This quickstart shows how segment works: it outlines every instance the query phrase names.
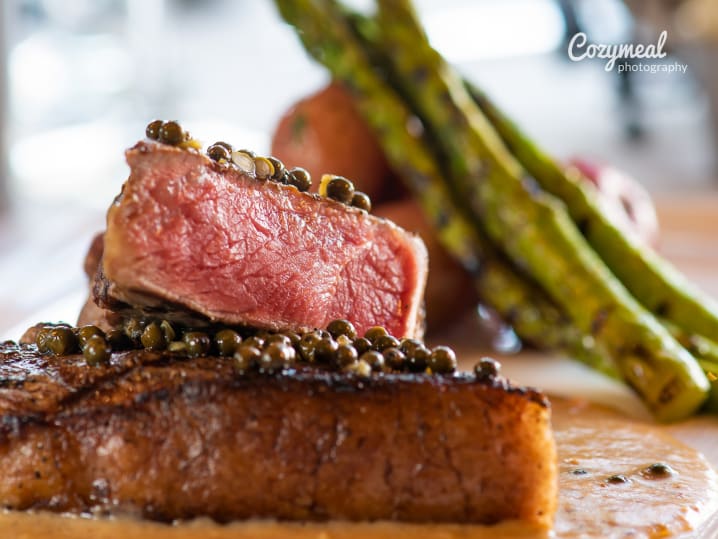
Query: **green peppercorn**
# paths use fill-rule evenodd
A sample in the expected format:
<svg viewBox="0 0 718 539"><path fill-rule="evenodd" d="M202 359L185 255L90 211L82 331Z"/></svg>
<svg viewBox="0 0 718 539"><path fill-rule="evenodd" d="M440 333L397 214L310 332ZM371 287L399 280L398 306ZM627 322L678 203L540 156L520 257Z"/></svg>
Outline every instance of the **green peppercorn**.
<svg viewBox="0 0 718 539"><path fill-rule="evenodd" d="M279 333L275 334L271 334L267 336L263 345L267 346L274 343L278 343L284 346L291 346L292 342L286 335Z"/></svg>
<svg viewBox="0 0 718 539"><path fill-rule="evenodd" d="M338 347L337 342L330 338L323 338L315 345L314 354L314 358L317 362L324 363L331 363L334 357L334 354Z"/></svg>
<svg viewBox="0 0 718 539"><path fill-rule="evenodd" d="M300 346L309 346L313 347L324 337L317 332L310 332L302 335L302 336L299 342Z"/></svg>
<svg viewBox="0 0 718 539"><path fill-rule="evenodd" d="M151 351L155 351L164 350L168 343L164 333L158 323L152 322L145 327L140 339L143 347Z"/></svg>
<svg viewBox="0 0 718 539"><path fill-rule="evenodd" d="M304 192L308 191L311 188L312 182L309 172L302 168L298 167L288 170L288 184L297 187L298 190Z"/></svg>
<svg viewBox="0 0 718 539"><path fill-rule="evenodd" d="M231 159L231 150L228 150L225 146L218 143L216 143L208 147L207 152L208 155L212 160L217 161L223 160L229 162Z"/></svg>
<svg viewBox="0 0 718 539"><path fill-rule="evenodd" d="M426 346L422 345L422 346L415 348L408 360L409 362L409 369L413 372L422 372L429 366L431 355L431 351Z"/></svg>
<svg viewBox="0 0 718 539"><path fill-rule="evenodd" d="M83 355L87 364L93 366L99 365L108 362L110 355L110 349L105 339L99 335L93 335L87 339L82 349Z"/></svg>
<svg viewBox="0 0 718 539"><path fill-rule="evenodd" d="M72 330L66 327L56 327L50 331L45 344L48 350L55 355L61 356L69 354L76 350L77 342Z"/></svg>
<svg viewBox="0 0 718 539"><path fill-rule="evenodd" d="M186 135L179 123L175 121L169 121L163 123L159 130L159 140L166 144L173 145L177 145L185 140Z"/></svg>
<svg viewBox="0 0 718 539"><path fill-rule="evenodd" d="M327 197L327 189L329 182L336 176L332 174L323 174L319 180L319 184L317 190L318 195L322 197Z"/></svg>
<svg viewBox="0 0 718 539"><path fill-rule="evenodd" d="M382 353L384 358L385 364L394 370L400 371L405 369L406 363L406 357L398 348L394 347L386 347Z"/></svg>
<svg viewBox="0 0 718 539"><path fill-rule="evenodd" d="M297 348L298 355L300 360L311 364L314 360L314 353L315 349L312 347L300 344Z"/></svg>
<svg viewBox="0 0 718 539"><path fill-rule="evenodd" d="M412 353L412 355L418 358L424 360L428 364L430 360L431 352L425 345L416 348Z"/></svg>
<svg viewBox="0 0 718 539"><path fill-rule="evenodd" d="M353 325L350 321L343 319L334 320L327 325L327 330L330 334L335 339L341 335L344 335L353 340L356 336L356 331Z"/></svg>
<svg viewBox="0 0 718 539"><path fill-rule="evenodd" d="M132 318L126 321L124 325L124 331L127 336L133 343L138 344L140 343L142 334L144 330L145 324L141 320Z"/></svg>
<svg viewBox="0 0 718 539"><path fill-rule="evenodd" d="M248 345L244 342L237 350L234 355L234 366L237 371L242 372L248 371L257 366L262 355L260 349L254 346Z"/></svg>
<svg viewBox="0 0 718 539"><path fill-rule="evenodd" d="M367 378L370 377L372 369L370 365L364 361L360 360L348 365L343 368L344 372L350 373L363 378Z"/></svg>
<svg viewBox="0 0 718 539"><path fill-rule="evenodd" d="M307 362L314 362L314 353L316 345L323 339L315 332L312 332L303 334L297 346L301 359Z"/></svg>
<svg viewBox="0 0 718 539"><path fill-rule="evenodd" d="M36 338L36 345L40 353L44 354L51 352L47 346L47 341L49 337L51 329L49 328L43 328L38 331Z"/></svg>
<svg viewBox="0 0 718 539"><path fill-rule="evenodd" d="M406 368L411 372L416 373L420 373L425 371L428 365L426 361L420 358L416 358L415 356L406 356Z"/></svg>
<svg viewBox="0 0 718 539"><path fill-rule="evenodd" d="M289 171L285 169L283 174L276 180L275 181L284 185L292 186L296 188L297 188L297 186L291 183L291 176Z"/></svg>
<svg viewBox="0 0 718 539"><path fill-rule="evenodd" d="M342 345L338 346L334 354L334 359L337 366L342 367L346 366L357 361L358 357L357 351L353 346L349 345Z"/></svg>
<svg viewBox="0 0 718 539"><path fill-rule="evenodd" d="M254 154L250 154L243 150L238 151L233 151L231 155L232 159L232 163L242 172L251 176L254 176L255 171L254 158L255 158Z"/></svg>
<svg viewBox="0 0 718 539"><path fill-rule="evenodd" d="M290 344L294 346L298 345L300 341L300 337L297 333L290 331L284 333L284 334L289 340Z"/></svg>
<svg viewBox="0 0 718 539"><path fill-rule="evenodd" d="M248 346L252 346L257 348L261 350L265 344L265 339L258 335L253 335L244 340L244 343L248 345Z"/></svg>
<svg viewBox="0 0 718 539"><path fill-rule="evenodd" d="M253 159L257 157L256 153L254 151L246 149L239 149L241 150L236 150L251 157Z"/></svg>
<svg viewBox="0 0 718 539"><path fill-rule="evenodd" d="M370 212L372 208L371 200L369 196L362 192L358 191L354 193L354 194L351 200L351 205L360 209Z"/></svg>
<svg viewBox="0 0 718 539"><path fill-rule="evenodd" d="M474 370L475 374L478 379L489 379L494 377L498 375L500 371L500 364L495 360L491 358L484 357L475 365Z"/></svg>
<svg viewBox="0 0 718 539"><path fill-rule="evenodd" d="M383 327L379 326L375 326L370 328L365 332L364 337L368 340L373 344L378 338L388 335L387 330Z"/></svg>
<svg viewBox="0 0 718 539"><path fill-rule="evenodd" d="M335 176L326 184L326 196L330 198L349 205L351 203L355 192L353 183L349 180L340 176Z"/></svg>
<svg viewBox="0 0 718 539"><path fill-rule="evenodd" d="M192 331L184 334L182 340L187 346L187 352L190 357L197 357L207 355L210 349L211 341L208 335L202 332Z"/></svg>
<svg viewBox="0 0 718 539"><path fill-rule="evenodd" d="M71 350L65 353L70 353L75 350L75 346L77 343L77 338L76 329L71 328L68 324L53 324L44 326L39 329L37 333L35 343L39 352L44 354L51 353L56 354L50 346L50 341L53 340L57 341L57 338L53 338L52 332L57 329L64 330L69 330L71 333ZM55 342L54 348L61 347L61 343Z"/></svg>
<svg viewBox="0 0 718 539"><path fill-rule="evenodd" d="M233 356L236 350L243 340L237 332L230 329L223 329L215 334L214 341L217 350L220 356Z"/></svg>
<svg viewBox="0 0 718 539"><path fill-rule="evenodd" d="M255 175L257 179L265 180L269 179L273 176L274 172L274 168L271 162L267 158L263 157L255 157L254 161L255 167Z"/></svg>
<svg viewBox="0 0 718 539"><path fill-rule="evenodd" d="M96 326L92 325L87 325L76 329L77 331L76 335L81 348L92 336L99 336L104 338L104 333L101 329Z"/></svg>
<svg viewBox="0 0 718 539"><path fill-rule="evenodd" d="M187 344L182 341L171 341L167 346L167 350L170 352L186 354L188 349Z"/></svg>
<svg viewBox="0 0 718 539"><path fill-rule="evenodd" d="M404 337L400 340L400 344L399 349L407 355L407 357L411 356L416 349L420 347L424 346L423 343L418 340Z"/></svg>
<svg viewBox="0 0 718 539"><path fill-rule="evenodd" d="M457 363L455 353L451 348L444 346L437 346L432 350L429 362L429 366L434 373L444 374L453 373L456 369Z"/></svg>
<svg viewBox="0 0 718 539"><path fill-rule="evenodd" d="M286 169L283 163L278 159L272 156L266 157L272 165L274 171L271 177L272 180L277 181L281 181L285 176Z"/></svg>
<svg viewBox="0 0 718 539"><path fill-rule="evenodd" d="M261 355L259 363L260 369L265 372L275 372L291 366L295 360L295 351L291 346L277 342L271 342L265 349Z"/></svg>
<svg viewBox="0 0 718 539"><path fill-rule="evenodd" d="M387 348L393 347L399 349L400 345L399 341L394 337L390 335L379 336L373 343L373 348L382 353Z"/></svg>
<svg viewBox="0 0 718 539"><path fill-rule="evenodd" d="M162 120L154 120L147 125L145 133L147 137L154 140L158 140L160 135L160 129L163 123Z"/></svg>
<svg viewBox="0 0 718 539"><path fill-rule="evenodd" d="M123 330L118 329L114 329L107 333L106 338L107 341L113 350L125 350L131 348L132 343Z"/></svg>
<svg viewBox="0 0 718 539"><path fill-rule="evenodd" d="M275 357L277 353L276 351L276 347L272 345L272 355L265 349L261 354L258 363L259 371L265 373L272 373L282 369L282 362Z"/></svg>
<svg viewBox="0 0 718 539"><path fill-rule="evenodd" d="M360 355L360 360L365 362L375 371L383 371L385 364L385 360L384 356L380 353L374 350L369 350Z"/></svg>
<svg viewBox="0 0 718 539"><path fill-rule="evenodd" d="M214 145L218 145L223 147L228 150L227 151L231 153L233 150L233 149L232 145L226 142L222 141L218 141L214 143Z"/></svg>
<svg viewBox="0 0 718 539"><path fill-rule="evenodd" d="M170 322L164 319L160 324L160 328L164 336L166 342L168 343L175 340L176 336L176 332L174 328Z"/></svg>
<svg viewBox="0 0 718 539"><path fill-rule="evenodd" d="M284 357L283 359L285 367L290 367L296 363L297 357L296 351L292 345L285 345L283 353Z"/></svg>
<svg viewBox="0 0 718 539"><path fill-rule="evenodd" d="M363 337L359 337L353 340L353 345L357 352L360 356L371 348L371 342L367 339Z"/></svg>

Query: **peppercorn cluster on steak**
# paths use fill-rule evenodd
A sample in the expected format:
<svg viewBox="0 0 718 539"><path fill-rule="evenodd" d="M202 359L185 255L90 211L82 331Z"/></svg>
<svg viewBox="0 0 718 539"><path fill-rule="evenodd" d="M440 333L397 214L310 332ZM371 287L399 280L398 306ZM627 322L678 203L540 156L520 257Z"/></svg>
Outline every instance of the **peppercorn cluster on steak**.
<svg viewBox="0 0 718 539"><path fill-rule="evenodd" d="M509 518L549 525L554 511L556 488L555 455L547 403L540 393L513 387L498 375L377 373L367 377L303 366L269 374L261 371L239 372L228 357L190 358L171 353L134 350L113 353L109 360L91 368L80 355L41 355L34 345L0 344L0 503L4 508L103 513L135 513L158 521L208 516L221 521L249 518L431 521L490 523Z"/></svg>
<svg viewBox="0 0 718 539"><path fill-rule="evenodd" d="M266 180L193 151L145 139L126 153L131 172L122 192L108 212L103 257L95 289L95 302L114 311L133 308L148 311L184 310L217 321L269 329L303 330L325 326L331 319L346 318L361 332L377 324L400 336L416 336L422 334L421 309L427 270L427 253L422 241L387 220L370 215L367 211L327 198L299 191L296 187Z"/></svg>

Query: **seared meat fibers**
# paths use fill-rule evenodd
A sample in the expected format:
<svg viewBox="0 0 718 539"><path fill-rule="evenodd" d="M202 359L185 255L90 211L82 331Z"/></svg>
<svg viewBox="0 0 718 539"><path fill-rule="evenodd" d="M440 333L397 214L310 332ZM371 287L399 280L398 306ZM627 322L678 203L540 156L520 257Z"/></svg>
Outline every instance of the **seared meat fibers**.
<svg viewBox="0 0 718 539"><path fill-rule="evenodd" d="M299 330L320 327L337 318L349 318L360 333L375 325L383 325L395 336L413 336L421 333L420 312L427 271L427 252L421 240L384 219L331 200L318 197L272 181L260 181L223 166L198 153L145 141L126 152L131 174L115 204L109 209L100 287L96 298L102 306L144 308L161 310L183 308L216 321L267 328Z"/></svg>

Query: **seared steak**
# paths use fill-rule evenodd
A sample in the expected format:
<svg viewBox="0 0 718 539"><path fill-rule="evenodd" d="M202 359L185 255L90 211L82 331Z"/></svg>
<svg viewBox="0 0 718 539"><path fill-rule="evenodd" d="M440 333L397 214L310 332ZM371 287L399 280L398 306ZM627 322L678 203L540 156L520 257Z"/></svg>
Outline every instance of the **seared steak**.
<svg viewBox="0 0 718 539"><path fill-rule="evenodd" d="M144 140L125 154L132 173L108 213L103 260L95 299L105 308L185 309L206 316L209 320L264 328L301 330L322 327L335 318L348 318L360 332L379 324L397 336L415 336L421 333L420 311L427 270L427 252L421 240L385 220L335 201L302 192L277 182L259 181L232 168L225 167L196 152Z"/></svg>
<svg viewBox="0 0 718 539"><path fill-rule="evenodd" d="M104 233L100 232L95 235L92 240L89 248L84 260L83 267L85 273L90 280L93 279L101 262L104 246Z"/></svg>
<svg viewBox="0 0 718 539"><path fill-rule="evenodd" d="M104 233L97 233L93 239L86 255L83 266L84 270L90 281L90 295L80 311L77 322L77 326L94 325L107 332L122 325L122 315L112 310L101 307L95 302L93 295L93 290L95 279L99 271L101 261L104 248ZM34 332L28 336L31 340L27 340L24 335L20 340L22 342L35 342Z"/></svg>
<svg viewBox="0 0 718 539"><path fill-rule="evenodd" d="M6 508L80 512L136 513L151 519L172 520L204 515L222 521L247 518L380 520L486 523L515 518L548 526L554 510L556 491L556 464L547 402L535 391L512 387L499 377L480 380L471 375L384 374L362 379L346 373L299 369L273 375L236 373L227 358L183 359L168 353L133 351L113 354L109 365L88 367L81 356L41 356L34 346L7 344L0 346L0 504Z"/></svg>

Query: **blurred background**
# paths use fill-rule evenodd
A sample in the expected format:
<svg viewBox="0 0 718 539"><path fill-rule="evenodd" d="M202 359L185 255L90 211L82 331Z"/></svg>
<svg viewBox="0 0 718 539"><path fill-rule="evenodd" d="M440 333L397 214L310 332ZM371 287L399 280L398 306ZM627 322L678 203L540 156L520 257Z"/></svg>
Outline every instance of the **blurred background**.
<svg viewBox="0 0 718 539"><path fill-rule="evenodd" d="M328 82L327 73L308 59L291 29L281 22L270 0L6 0L1 3L0 104L0 338L18 338L20 329L31 321L64 319L72 323L87 292L81 263L93 234L103 228L104 212L127 175L122 151L143 136L146 123L153 118L177 119L205 144L224 139L238 146L268 151L271 133L283 112L294 102ZM433 44L469 78L476 80L539 143L562 160L578 156L612 164L627 172L663 201L680 194L702 204L713 204L712 192L718 188L718 1L701 0L415 0ZM686 72L634 72L628 76L604 69L604 60L570 62L566 51L570 37L582 30L596 43L655 43L662 30L668 30L667 57L657 63L686 65ZM372 4L368 1L353 1L360 8Z"/></svg>

